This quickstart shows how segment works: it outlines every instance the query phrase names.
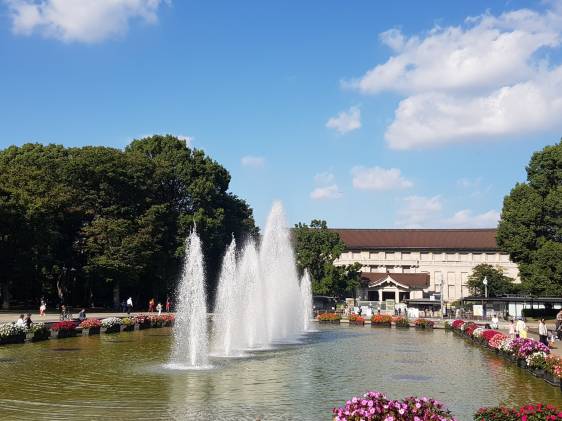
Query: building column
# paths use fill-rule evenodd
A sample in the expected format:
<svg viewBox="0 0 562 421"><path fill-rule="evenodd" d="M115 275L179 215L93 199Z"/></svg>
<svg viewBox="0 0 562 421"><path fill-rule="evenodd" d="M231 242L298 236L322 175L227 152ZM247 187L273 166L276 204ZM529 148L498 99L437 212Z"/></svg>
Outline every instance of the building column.
<svg viewBox="0 0 562 421"><path fill-rule="evenodd" d="M382 308L383 294L383 290L381 289L379 289L378 292L379 303L381 306Z"/></svg>
<svg viewBox="0 0 562 421"><path fill-rule="evenodd" d="M398 288L395 291L395 303L399 303L400 301L399 294L400 292Z"/></svg>

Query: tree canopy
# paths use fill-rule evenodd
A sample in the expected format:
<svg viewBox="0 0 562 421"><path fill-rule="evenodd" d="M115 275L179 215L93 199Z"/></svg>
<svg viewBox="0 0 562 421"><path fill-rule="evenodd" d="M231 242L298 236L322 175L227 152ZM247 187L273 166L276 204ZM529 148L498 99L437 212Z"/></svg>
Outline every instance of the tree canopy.
<svg viewBox="0 0 562 421"><path fill-rule="evenodd" d="M2 272L0 276L0 290L4 307L11 301L37 301L42 295L54 302L64 301L77 305L106 305L127 295L143 301L150 296L163 298L173 291L179 275L185 237L195 223L205 244L205 260L209 275L211 293L214 287L214 276L225 246L233 234L238 238L257 235L251 208L245 202L228 191L230 176L226 169L200 151L189 148L185 142L173 136L165 135L135 140L123 150L105 147L66 148L60 145L29 144L0 151L0 261Z"/></svg>
<svg viewBox="0 0 562 421"><path fill-rule="evenodd" d="M340 297L344 297L349 294L353 295L359 283L361 265L357 263L345 266L335 266L334 262L345 249L345 245L336 232L328 229L326 221L320 220L312 220L310 225L299 223L294 226L293 233L298 267L300 271L308 270L311 276L313 293L319 295L326 295Z"/></svg>
<svg viewBox="0 0 562 421"><path fill-rule="evenodd" d="M487 288L489 298L501 295L515 292L517 289L517 285L513 283L514 279L505 275L502 267L497 267L487 264L480 264L475 267L468 279L467 285L471 294L479 296L484 296L486 289L482 281L486 278L488 283Z"/></svg>
<svg viewBox="0 0 562 421"><path fill-rule="evenodd" d="M505 198L497 235L498 245L510 254L511 259L519 265L523 289L530 293L541 295L562 295L562 141L557 144L545 147L542 151L534 152L527 168L527 182L517 184Z"/></svg>

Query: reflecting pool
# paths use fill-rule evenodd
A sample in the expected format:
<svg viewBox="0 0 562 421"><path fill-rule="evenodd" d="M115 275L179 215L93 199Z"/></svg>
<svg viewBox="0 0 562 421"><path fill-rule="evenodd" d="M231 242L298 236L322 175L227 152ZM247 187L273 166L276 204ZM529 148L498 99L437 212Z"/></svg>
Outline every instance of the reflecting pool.
<svg viewBox="0 0 562 421"><path fill-rule="evenodd" d="M214 369L207 371L165 369L172 347L171 330L164 328L89 337L82 337L31 344L0 347L0 412L2 420L116 419L279 420L331 420L331 408L341 404L348 398L368 390L379 390L396 399L411 395L429 396L444 401L460 420L469 420L480 405L496 405L503 401L512 404L540 401L562 406L562 395L560 391L496 356L441 330L431 332L364 327L318 326L319 331L302 338L301 344L281 345L275 349L254 352L250 358L211 359Z"/></svg>

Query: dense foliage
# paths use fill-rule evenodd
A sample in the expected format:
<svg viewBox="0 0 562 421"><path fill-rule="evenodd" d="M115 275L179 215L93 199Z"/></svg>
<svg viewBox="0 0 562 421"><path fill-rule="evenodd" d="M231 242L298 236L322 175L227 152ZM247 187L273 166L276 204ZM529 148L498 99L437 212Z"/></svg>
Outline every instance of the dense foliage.
<svg viewBox="0 0 562 421"><path fill-rule="evenodd" d="M549 295L562 295L562 142L555 145L546 147L541 151L534 153L527 168L527 182L517 184L505 198L497 235L498 245L510 254L511 259L518 264L524 289L531 293Z"/></svg>
<svg viewBox="0 0 562 421"><path fill-rule="evenodd" d="M509 277L504 274L502 267L495 267L488 264L478 264L473 270L468 279L467 285L471 294L475 295L484 296L485 292L485 287L483 283L484 278L486 278L488 282L487 289L489 298L505 294L517 292L518 285L513 283L514 279Z"/></svg>
<svg viewBox="0 0 562 421"><path fill-rule="evenodd" d="M298 267L301 272L307 269L311 276L313 293L317 295L325 295L343 298L347 296L354 296L355 289L359 284L361 264L357 263L345 266L335 266L334 262L345 249L345 245L337 233L328 229L326 221L314 220L309 225L302 223L296 224L293 233Z"/></svg>
<svg viewBox="0 0 562 421"><path fill-rule="evenodd" d="M26 144L20 147L12 146L0 152L0 266L3 274L0 278L0 290L4 307L14 300L38 303L40 297L44 296L52 303L66 302L75 305L109 305L129 296L137 303L153 296L163 296L172 292L179 275L185 237L195 224L205 246L205 258L212 292L216 272L225 244L229 242L233 233L237 238L257 234L251 209L246 203L228 191L230 176L226 169L198 150L191 149L180 139L167 135L134 140L124 151L106 147L67 148L57 145Z"/></svg>

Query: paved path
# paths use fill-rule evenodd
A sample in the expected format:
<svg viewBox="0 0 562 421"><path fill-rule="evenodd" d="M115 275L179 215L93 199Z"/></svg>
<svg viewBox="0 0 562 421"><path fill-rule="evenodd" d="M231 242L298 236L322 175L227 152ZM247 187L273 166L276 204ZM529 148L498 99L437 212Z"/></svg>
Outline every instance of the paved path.
<svg viewBox="0 0 562 421"><path fill-rule="evenodd" d="M43 317L40 316L37 310L33 311L29 311L15 312L0 312L0 323L11 322L15 322L19 318L20 314L24 314L31 313L32 321L37 322L55 322L59 321L59 313L48 313ZM120 312L93 312L91 313L87 313L87 318L103 318L116 316L117 317L124 317L128 314ZM143 314L145 315L152 314L156 314L158 313L138 312L132 312L131 315ZM77 318L79 310L77 311L73 311L72 316L73 318ZM167 314L163 312L162 314Z"/></svg>

